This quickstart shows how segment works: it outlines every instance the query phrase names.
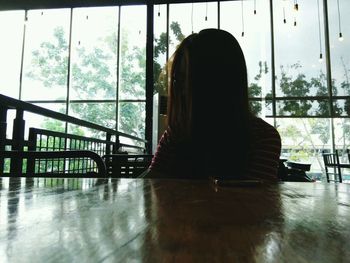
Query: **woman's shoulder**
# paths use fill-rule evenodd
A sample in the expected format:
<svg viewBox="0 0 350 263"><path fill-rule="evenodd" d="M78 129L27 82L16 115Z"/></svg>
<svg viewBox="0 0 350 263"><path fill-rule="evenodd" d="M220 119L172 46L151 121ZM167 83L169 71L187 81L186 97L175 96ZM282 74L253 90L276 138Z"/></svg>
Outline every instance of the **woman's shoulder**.
<svg viewBox="0 0 350 263"><path fill-rule="evenodd" d="M253 117L251 122L252 132L253 137L257 139L258 140L273 140L277 143L281 144L281 138L279 133L275 127L264 120L258 117Z"/></svg>
<svg viewBox="0 0 350 263"><path fill-rule="evenodd" d="M258 117L253 116L251 120L251 123L253 130L257 130L266 131L274 132L278 134L278 132L276 128L275 127L264 120Z"/></svg>

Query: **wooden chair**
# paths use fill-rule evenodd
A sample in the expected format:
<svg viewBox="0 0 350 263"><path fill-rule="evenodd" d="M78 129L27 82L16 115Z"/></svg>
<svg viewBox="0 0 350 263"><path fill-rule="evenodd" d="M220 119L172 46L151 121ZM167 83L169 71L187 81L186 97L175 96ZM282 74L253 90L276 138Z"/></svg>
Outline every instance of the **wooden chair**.
<svg viewBox="0 0 350 263"><path fill-rule="evenodd" d="M327 182L333 181L334 182L338 182L342 183L342 179L341 170L338 152L336 149L334 153L326 153L324 152L322 153L324 162L327 180ZM333 179L330 179L330 175L333 175ZM333 172L330 171L330 169L333 169Z"/></svg>

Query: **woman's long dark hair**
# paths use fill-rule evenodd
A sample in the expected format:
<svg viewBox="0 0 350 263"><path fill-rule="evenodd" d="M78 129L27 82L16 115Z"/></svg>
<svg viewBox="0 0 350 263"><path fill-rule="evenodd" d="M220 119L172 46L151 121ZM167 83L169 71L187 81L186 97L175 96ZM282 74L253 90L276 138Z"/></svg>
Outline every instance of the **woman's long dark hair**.
<svg viewBox="0 0 350 263"><path fill-rule="evenodd" d="M192 153L192 160L195 172L203 174L204 172L221 174L223 176L230 176L241 175L245 171L250 144L250 114L248 99L247 71L244 56L240 46L236 39L228 32L217 29L205 29L196 34L192 34L183 41L175 52L171 66L169 89L168 120L169 128L174 132L174 136L180 136L185 141L189 142Z"/></svg>

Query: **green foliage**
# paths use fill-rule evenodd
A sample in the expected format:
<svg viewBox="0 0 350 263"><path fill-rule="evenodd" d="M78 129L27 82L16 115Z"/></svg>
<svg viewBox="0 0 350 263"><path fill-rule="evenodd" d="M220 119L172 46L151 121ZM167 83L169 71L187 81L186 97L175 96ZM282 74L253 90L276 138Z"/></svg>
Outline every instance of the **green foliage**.
<svg viewBox="0 0 350 263"><path fill-rule="evenodd" d="M170 28L174 34L176 38L176 39L179 43L183 41L185 39L185 35L183 34L179 23L174 21L170 24Z"/></svg>
<svg viewBox="0 0 350 263"><path fill-rule="evenodd" d="M306 80L306 76L304 74L300 73L297 74L296 78L292 79L294 78L285 70L283 66L281 66L281 70L280 87L284 95L288 97L300 97L309 95L311 84ZM307 115L312 106L311 101L303 100L302 101L298 100L286 100L280 110L279 114L282 115L286 112L290 113L290 115L303 116ZM297 63L290 66L291 69L297 69L301 68L301 64Z"/></svg>
<svg viewBox="0 0 350 263"><path fill-rule="evenodd" d="M308 120L311 127L311 133L314 134L318 135L319 138L325 146L330 140L330 135L331 137L330 130L330 124L328 119L311 119L309 120Z"/></svg>
<svg viewBox="0 0 350 263"><path fill-rule="evenodd" d="M259 70L258 74L253 78L255 82L251 83L250 84L248 88L248 94L249 98L260 97L262 96L262 89L260 81L263 76L267 74L269 70L268 69L267 63L268 62L264 61L265 62L259 61L258 66L259 64ZM255 116L260 114L262 109L262 105L261 102L257 101L250 101L250 108L252 112Z"/></svg>
<svg viewBox="0 0 350 263"><path fill-rule="evenodd" d="M68 44L64 36L64 29L60 27L55 28L53 33L54 37L54 42L45 42L41 43L39 50L34 50L32 53L33 57L31 71L27 73L27 76L35 80L41 81L45 87L59 86L66 87L67 83L68 53Z"/></svg>
<svg viewBox="0 0 350 263"><path fill-rule="evenodd" d="M116 81L114 77L117 70L116 57L117 38L114 33L100 40L100 45L96 46L89 50L83 47L76 48L76 60L72 62L71 86L73 90L79 99L98 99L102 98L115 99L117 94L116 89ZM31 78L42 82L45 87L50 88L58 85L66 87L67 83L68 57L68 43L65 37L64 29L61 26L54 29L54 40L50 42L45 42L41 43L40 48L33 51L33 58L30 72L26 75ZM127 32L122 32L123 36L120 50L121 60L120 82L121 92L126 96L139 99L145 97L145 48L141 49L137 47L129 47L127 40ZM116 128L115 125L116 108L110 103L71 103L70 109L73 114L85 120L96 123L109 128ZM121 121L120 126L123 132L131 134L141 134L139 129L144 130L144 120L138 112L124 111L124 107L121 107L120 111ZM44 128L57 131L63 131L63 127L61 123L47 120ZM81 134L83 133L81 129L73 129L74 133Z"/></svg>
<svg viewBox="0 0 350 263"><path fill-rule="evenodd" d="M173 43L173 42L169 35L169 41L165 32L160 34L159 38L155 38L154 43L155 41L154 52L154 61L153 65L154 75L154 92L156 93L158 92L163 94L167 94L167 70L166 65L163 66L159 64L158 59L166 54L168 46ZM170 29L175 37L176 41L180 44L185 37L185 36L182 32L181 28L178 22L174 21L170 24Z"/></svg>

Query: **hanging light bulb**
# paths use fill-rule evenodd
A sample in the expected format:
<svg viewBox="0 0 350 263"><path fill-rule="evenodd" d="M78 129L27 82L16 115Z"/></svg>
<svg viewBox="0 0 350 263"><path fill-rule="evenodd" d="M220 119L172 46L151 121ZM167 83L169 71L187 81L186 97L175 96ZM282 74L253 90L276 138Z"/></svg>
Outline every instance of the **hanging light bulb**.
<svg viewBox="0 0 350 263"><path fill-rule="evenodd" d="M160 17L160 5L158 5L158 17Z"/></svg>
<svg viewBox="0 0 350 263"><path fill-rule="evenodd" d="M24 23L25 26L28 22L28 18L27 14L25 14Z"/></svg>
<svg viewBox="0 0 350 263"><path fill-rule="evenodd" d="M320 49L319 62L322 62L323 60L322 47L321 32L320 14L319 0L317 0L318 14L318 23L319 39L319 47Z"/></svg>
<svg viewBox="0 0 350 263"><path fill-rule="evenodd" d="M294 21L293 25L296 27L297 26L297 22L295 17L294 16Z"/></svg>
<svg viewBox="0 0 350 263"><path fill-rule="evenodd" d="M344 38L343 37L342 33L340 31L339 35L339 39L338 37L339 41L343 41Z"/></svg>
<svg viewBox="0 0 350 263"><path fill-rule="evenodd" d="M297 0L295 0L294 3L294 10L297 11L299 10L299 6L297 2Z"/></svg>
<svg viewBox="0 0 350 263"><path fill-rule="evenodd" d="M286 22L285 12L285 8L283 5L283 23L286 24L287 20Z"/></svg>
<svg viewBox="0 0 350 263"><path fill-rule="evenodd" d="M256 0L254 0L254 15L258 14L257 13L256 8Z"/></svg>
<svg viewBox="0 0 350 263"><path fill-rule="evenodd" d="M338 16L339 33L339 41L343 41L343 37L341 27L341 22L340 9L339 0L337 0Z"/></svg>
<svg viewBox="0 0 350 263"><path fill-rule="evenodd" d="M44 12L42 10L41 15L42 17L44 13Z"/></svg>
<svg viewBox="0 0 350 263"><path fill-rule="evenodd" d="M324 54L320 53L319 58L319 62L322 62L323 60L323 55Z"/></svg>
<svg viewBox="0 0 350 263"><path fill-rule="evenodd" d="M206 8L205 21L209 20L208 19L208 2L206 2Z"/></svg>
<svg viewBox="0 0 350 263"><path fill-rule="evenodd" d="M192 3L191 8L191 27L192 31L191 29L192 35L194 33L193 28L193 15L194 3Z"/></svg>
<svg viewBox="0 0 350 263"><path fill-rule="evenodd" d="M244 37L244 11L243 0L241 0L241 12L242 26L242 31L241 36Z"/></svg>

